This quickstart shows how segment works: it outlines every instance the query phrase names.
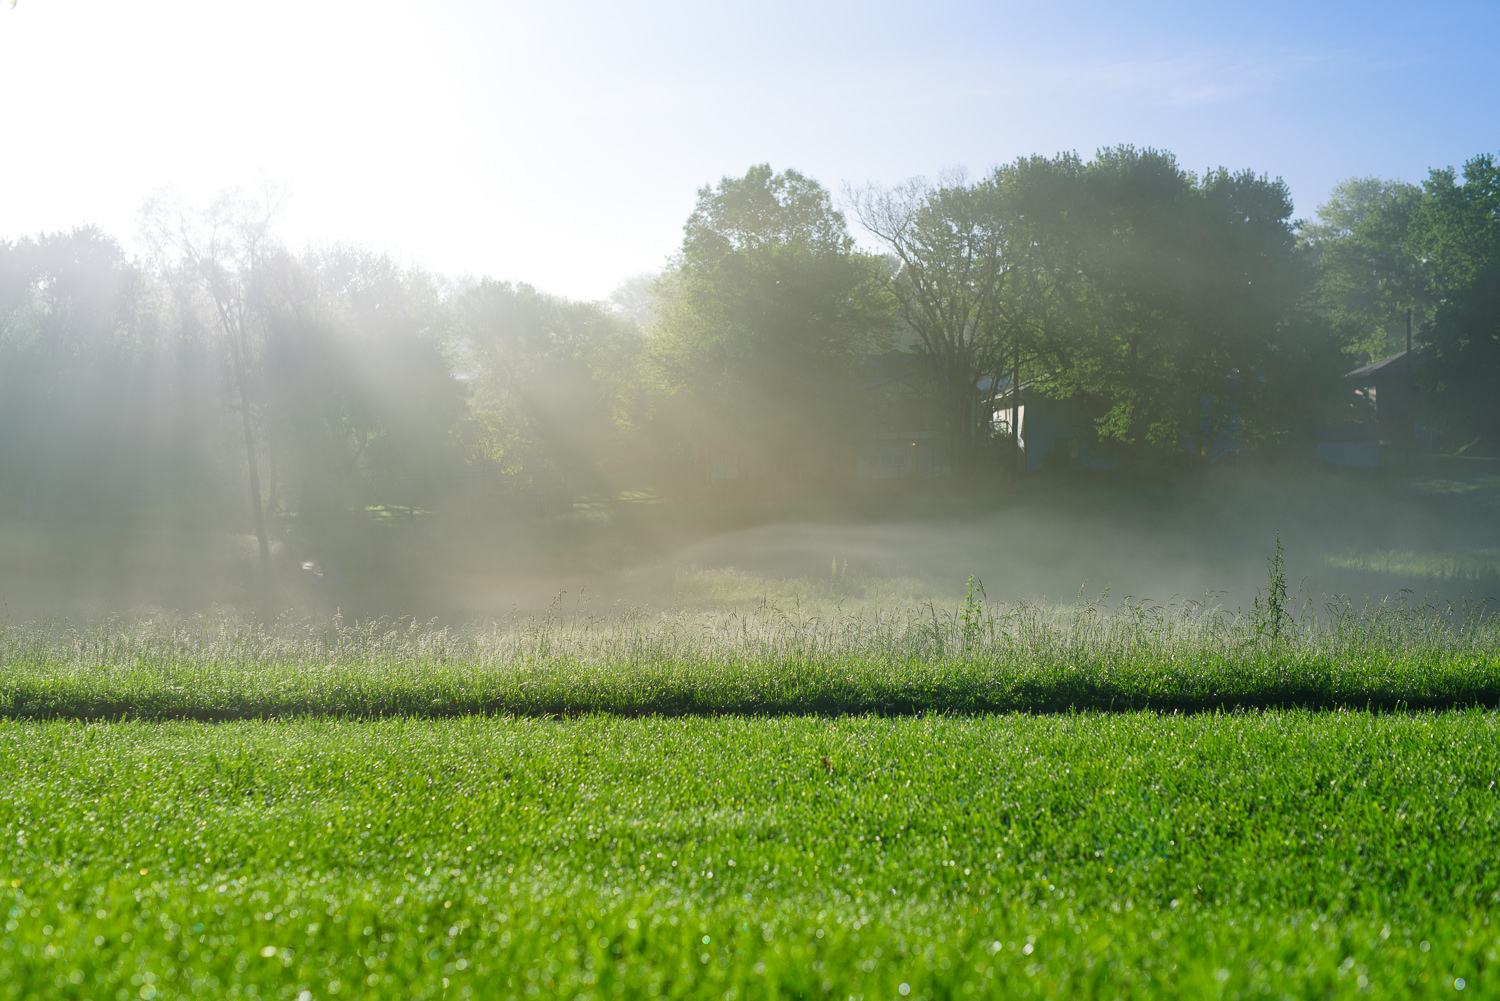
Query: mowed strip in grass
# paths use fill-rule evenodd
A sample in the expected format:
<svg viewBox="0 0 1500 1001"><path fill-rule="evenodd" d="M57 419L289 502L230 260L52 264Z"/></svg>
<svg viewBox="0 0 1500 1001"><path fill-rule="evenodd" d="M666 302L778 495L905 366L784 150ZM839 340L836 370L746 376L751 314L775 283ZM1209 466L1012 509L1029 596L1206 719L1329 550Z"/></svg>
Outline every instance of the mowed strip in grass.
<svg viewBox="0 0 1500 1001"><path fill-rule="evenodd" d="M15 722L0 724L1 997L157 998L544 997L1248 997L1493 995L1500 991L1500 865L1500 718L1491 710L1430 714L1258 712L1217 715L1096 714L986 717L580 718L107 724Z"/></svg>
<svg viewBox="0 0 1500 1001"><path fill-rule="evenodd" d="M282 622L269 626L228 616L160 616L80 628L17 626L0 628L0 717L38 719L263 719L307 715L340 717L619 714L625 715L988 712L1111 709L1199 710L1278 707L1402 709L1500 705L1500 623L1485 604L1468 609L1393 606L1359 610L1332 605L1326 614L1293 620L1235 616L1201 606L1002 606L972 601L942 610L932 606L895 615L868 608L852 614L832 605L805 612L628 614L604 619L549 617L452 630L407 623Z"/></svg>

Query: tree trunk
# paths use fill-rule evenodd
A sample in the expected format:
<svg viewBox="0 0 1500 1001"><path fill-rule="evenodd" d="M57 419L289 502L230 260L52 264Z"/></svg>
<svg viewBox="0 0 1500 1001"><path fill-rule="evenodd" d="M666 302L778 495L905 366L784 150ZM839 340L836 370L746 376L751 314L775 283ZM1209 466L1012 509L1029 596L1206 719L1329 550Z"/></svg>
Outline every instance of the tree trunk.
<svg viewBox="0 0 1500 1001"><path fill-rule="evenodd" d="M245 443L252 515L262 565L269 565L270 551L261 494L256 444L250 412L250 405L242 346L235 337L231 336L231 354L237 390L240 398L243 432Z"/></svg>

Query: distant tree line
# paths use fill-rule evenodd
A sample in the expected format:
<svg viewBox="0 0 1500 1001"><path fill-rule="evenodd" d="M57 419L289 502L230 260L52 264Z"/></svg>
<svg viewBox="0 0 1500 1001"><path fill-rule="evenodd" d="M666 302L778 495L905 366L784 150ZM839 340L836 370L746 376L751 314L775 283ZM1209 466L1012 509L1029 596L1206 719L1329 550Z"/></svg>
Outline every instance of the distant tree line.
<svg viewBox="0 0 1500 1001"><path fill-rule="evenodd" d="M1094 156L1027 157L982 175L845 190L845 204L882 250L861 252L828 190L804 174L763 165L700 190L679 250L658 276L629 281L611 303L578 303L505 281L453 282L363 250L337 246L294 253L274 236L275 201L228 194L202 210L154 202L142 212L150 253L132 260L110 236L91 228L0 243L0 517L162 518L205 527L243 526L266 557L274 535L333 533L353 518L440 509L543 508L579 496L700 481L715 449L771 476L805 484L846 479L867 415L860 362L896 350L923 361L925 392L956 476L1004 472L1021 429L996 421L996 408L1026 396L1067 402L1089 416L1093 432L1138 466L1200 465L1217 434L1229 430L1250 454L1306 454L1314 426L1338 419L1349 403L1338 377L1359 362L1418 345L1429 420L1497 440L1500 422L1500 172L1489 154L1413 185L1361 178L1343 183L1310 223L1298 224L1284 183L1248 171L1188 173L1166 152L1119 146Z"/></svg>
<svg viewBox="0 0 1500 1001"><path fill-rule="evenodd" d="M1343 182L1302 232L1318 279L1318 304L1339 324L1344 348L1377 359L1404 350L1409 341L1420 354L1415 371L1423 415L1439 428L1470 433L1493 449L1500 440L1500 239L1500 162L1486 153L1468 160L1460 171L1450 168L1432 170L1421 186L1361 177Z"/></svg>

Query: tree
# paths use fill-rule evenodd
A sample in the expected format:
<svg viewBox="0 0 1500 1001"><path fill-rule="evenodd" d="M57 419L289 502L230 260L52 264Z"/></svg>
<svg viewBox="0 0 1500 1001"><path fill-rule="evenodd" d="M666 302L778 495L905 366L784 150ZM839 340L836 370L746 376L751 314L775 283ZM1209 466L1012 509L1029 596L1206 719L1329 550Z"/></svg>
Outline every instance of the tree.
<svg viewBox="0 0 1500 1001"><path fill-rule="evenodd" d="M1036 155L996 169L992 176L1007 231L1006 252L1010 260L998 302L1004 343L998 346L1001 354L1009 356L1009 365L994 373L994 385L999 385L1002 372L1010 377L1011 447L1018 450L1021 443L1021 423L1015 419L1023 402L1023 373L1030 371L1036 381L1045 385L1054 373L1065 371L1080 355L1080 338L1091 294L1081 265L1086 236L1081 189L1083 162L1071 152L1051 159Z"/></svg>
<svg viewBox="0 0 1500 1001"><path fill-rule="evenodd" d="M268 506L276 508L278 473L286 473L297 493L290 506L311 530L334 529L370 504L413 508L433 495L453 461L452 437L464 411L463 388L452 374L442 348L451 333L440 291L423 272L400 267L388 257L341 246L308 252L298 259L286 253L263 268L265 344L260 380L273 484Z"/></svg>
<svg viewBox="0 0 1500 1001"><path fill-rule="evenodd" d="M1123 147L1101 151L1080 175L1079 295L1067 349L1047 383L1054 394L1080 400L1099 413L1098 432L1144 455L1183 456L1191 463L1207 465L1221 432L1230 431L1240 444L1267 444L1283 439L1315 409L1332 406L1339 359L1328 350L1328 326L1305 315L1302 309L1311 278L1290 226L1291 202L1284 184L1249 172L1212 171L1200 181L1181 169L1169 153ZM1289 384L1312 394L1309 407L1284 391Z"/></svg>
<svg viewBox="0 0 1500 1001"><path fill-rule="evenodd" d="M1436 302L1430 325L1423 331L1424 351L1417 382L1426 392L1425 411L1446 425L1476 431L1491 442L1500 440L1500 425L1495 403L1500 393L1500 163L1490 154L1470 158L1464 165L1462 184L1452 168L1432 171L1423 188L1423 196L1414 217L1415 242L1427 261L1431 293Z"/></svg>
<svg viewBox="0 0 1500 1001"><path fill-rule="evenodd" d="M252 374L262 352L265 322L262 274L267 262L282 252L272 235L272 224L279 205L279 198L269 189L258 202L236 191L224 192L203 211L193 213L160 197L142 207L143 232L164 275L186 295L197 292L211 315L210 325L218 330L227 361L233 409L238 412L244 444L251 515L262 563L269 563L270 550L260 478L260 459L257 443L258 400L252 390Z"/></svg>
<svg viewBox="0 0 1500 1001"><path fill-rule="evenodd" d="M542 293L528 285L485 280L460 292L454 304L456 333L466 348L472 391L469 425L471 454L525 478L534 489L546 492L613 488L630 452L629 433L634 422L634 386L642 338L632 322L597 304L574 302Z"/></svg>
<svg viewBox="0 0 1500 1001"><path fill-rule="evenodd" d="M950 175L933 184L919 178L889 191L870 187L850 194L860 223L889 249L895 265L882 276L904 322L931 363L949 445L949 459L955 468L966 470L973 466L981 427L989 415L980 413L981 378L1004 369L1009 356L1001 335L1008 325L1001 298L1009 266L1006 230L995 183L988 181L969 186L961 175Z"/></svg>
<svg viewBox="0 0 1500 1001"><path fill-rule="evenodd" d="M1415 246L1428 265L1428 279L1437 299L1447 298L1474 287L1489 275L1490 267L1500 256L1500 162L1492 154L1483 154L1472 158L1464 164L1461 184L1454 168L1432 170L1423 185L1423 196L1414 215Z"/></svg>
<svg viewBox="0 0 1500 1001"><path fill-rule="evenodd" d="M1010 383L1009 406L1019 408L1024 371L1043 378L1066 367L1077 354L1078 308L1087 291L1080 281L1080 160L1074 154L1028 157L998 168L973 185L956 173L932 183L919 179L886 191L872 187L849 193L861 223L888 247L896 265L888 274L888 289L900 306L901 317L934 368L937 395L946 418L950 456L960 471L983 465L983 446L993 433L990 412L1000 386ZM1019 423L1011 420L1010 445L1019 447Z"/></svg>
<svg viewBox="0 0 1500 1001"><path fill-rule="evenodd" d="M1474 276L1468 285L1457 290L1438 307L1428 331L1421 383L1428 391L1427 411L1449 427L1462 427L1493 443L1500 440L1500 349L1500 260Z"/></svg>
<svg viewBox="0 0 1500 1001"><path fill-rule="evenodd" d="M1174 450L1188 432L1179 367L1188 360L1191 329L1182 298L1186 290L1186 241L1192 180L1167 152L1121 147L1101 151L1079 176L1078 195L1084 233L1079 265L1087 284L1087 308L1069 345L1069 356L1047 382L1049 390L1065 398L1079 398L1101 414L1097 424L1101 435L1139 450Z"/></svg>
<svg viewBox="0 0 1500 1001"><path fill-rule="evenodd" d="M655 324L658 313L658 296L654 290L660 276L660 272L648 271L634 275L623 282L610 294L608 305L617 314L631 321L644 330Z"/></svg>
<svg viewBox="0 0 1500 1001"><path fill-rule="evenodd" d="M1338 402L1337 379L1347 365L1338 354L1332 326L1305 310L1314 275L1298 244L1291 220L1292 202L1285 184L1248 171L1233 172L1219 167L1196 184L1194 229L1189 244L1186 305L1196 348L1187 387L1198 410L1195 463L1208 460L1214 439L1222 431L1232 431L1240 446L1273 445L1300 434L1308 445L1311 424L1324 423Z"/></svg>
<svg viewBox="0 0 1500 1001"><path fill-rule="evenodd" d="M1436 303L1417 228L1417 215L1424 196L1419 186L1367 177L1348 179L1336 187L1330 200L1317 209L1318 222L1302 225L1300 233L1317 267L1316 298L1335 322L1341 324L1348 351L1379 359L1404 349L1408 333L1423 329Z"/></svg>
<svg viewBox="0 0 1500 1001"><path fill-rule="evenodd" d="M985 394L1007 374L1018 389L1009 402L1017 404L1024 371L1038 391L1097 414L1096 430L1139 454L1182 455L1186 443L1190 461L1208 459L1220 432L1233 427L1240 441L1267 442L1285 437L1299 408L1275 386L1295 383L1305 389L1313 358L1322 401L1339 365L1323 348L1325 326L1299 316L1308 276L1290 226L1291 202L1284 184L1247 172L1212 171L1200 182L1163 151L1119 147L1102 150L1086 165L1074 155L1019 159L972 186L955 177L933 185L918 181L888 192L869 188L854 195L860 221L889 247L897 263L889 282L907 324L935 365L956 461L971 468L989 428Z"/></svg>
<svg viewBox="0 0 1500 1001"><path fill-rule="evenodd" d="M1319 212L1321 223L1304 228L1304 235L1319 261L1318 299L1333 317L1346 325L1349 349L1383 356L1409 343L1418 350L1411 378L1423 391L1422 413L1452 427L1486 427L1495 358L1489 348L1491 285L1500 256L1500 165L1486 153L1466 161L1461 176L1453 168L1433 169L1421 187L1367 177L1343 182Z"/></svg>
<svg viewBox="0 0 1500 1001"><path fill-rule="evenodd" d="M171 338L150 280L128 260L117 243L94 228L83 228L0 245L0 499L48 498L49 511L114 520L127 516L135 506L127 499L155 493L178 500L206 470L202 405L190 371L192 352Z"/></svg>
<svg viewBox="0 0 1500 1001"><path fill-rule="evenodd" d="M750 169L743 178L726 178L699 191L697 206L685 225L682 249L657 286L661 311L653 328L652 359L664 385L676 432L704 446L728 447L754 468L800 478L828 468L832 454L846 440L853 357L879 341L887 320L875 280L883 263L855 251L844 220L821 185L792 169L777 173L763 163Z"/></svg>

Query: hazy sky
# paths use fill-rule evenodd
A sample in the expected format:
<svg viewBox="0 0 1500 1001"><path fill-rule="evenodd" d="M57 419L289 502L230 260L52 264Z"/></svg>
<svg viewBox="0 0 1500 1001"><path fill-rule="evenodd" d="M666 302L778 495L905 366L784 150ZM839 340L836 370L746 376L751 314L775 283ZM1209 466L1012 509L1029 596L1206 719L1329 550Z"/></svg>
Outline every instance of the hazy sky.
<svg viewBox="0 0 1500 1001"><path fill-rule="evenodd" d="M339 240L363 244L439 272L520 280L575 298L603 298L625 277L659 267L676 246L699 187L760 162L803 170L837 193L845 181L891 183L960 166L975 175L1015 157L1127 143L1169 149L1191 170L1221 165L1285 178L1301 215L1309 217L1339 179L1368 174L1411 180L1500 146L1493 66L1500 53L1500 2L1119 2L1115 0L903 3L665 2L421 0L21 0L0 6L0 180L0 240L92 223L132 243L139 204L168 185L190 203L267 179L288 189L280 231L293 244Z"/></svg>

